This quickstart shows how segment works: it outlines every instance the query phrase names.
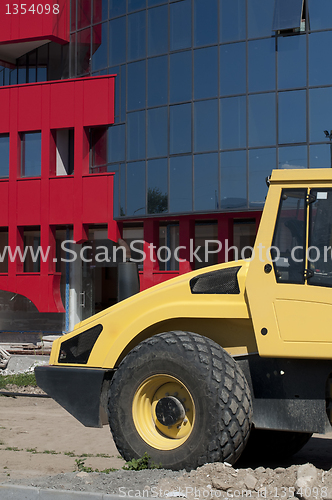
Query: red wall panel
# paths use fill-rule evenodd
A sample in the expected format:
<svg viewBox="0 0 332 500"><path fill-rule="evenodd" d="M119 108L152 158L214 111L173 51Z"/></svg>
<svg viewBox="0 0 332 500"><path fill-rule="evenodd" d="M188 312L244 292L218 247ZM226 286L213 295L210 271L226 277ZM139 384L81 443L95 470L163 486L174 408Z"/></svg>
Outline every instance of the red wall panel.
<svg viewBox="0 0 332 500"><path fill-rule="evenodd" d="M41 183L40 179L28 179L26 180L19 180L17 183L17 225L21 226L26 225L40 225L41 221L40 187Z"/></svg>
<svg viewBox="0 0 332 500"><path fill-rule="evenodd" d="M50 179L50 185L49 183L50 190L49 205L50 209L49 216L49 222L51 225L62 224L74 224L74 178L58 177L59 178Z"/></svg>
<svg viewBox="0 0 332 500"><path fill-rule="evenodd" d="M0 181L0 198L1 202L0 219L0 225L3 226L8 226L8 215L9 211L8 202L9 195L8 190L8 181Z"/></svg>
<svg viewBox="0 0 332 500"><path fill-rule="evenodd" d="M109 184L106 176L102 175L103 176L83 177L83 188L82 192L83 200L83 221L87 223L107 223L108 205L108 197L113 195L109 191Z"/></svg>
<svg viewBox="0 0 332 500"><path fill-rule="evenodd" d="M18 128L20 132L28 131L32 131L41 130L42 118L42 94L39 86L31 85L21 86L18 96Z"/></svg>

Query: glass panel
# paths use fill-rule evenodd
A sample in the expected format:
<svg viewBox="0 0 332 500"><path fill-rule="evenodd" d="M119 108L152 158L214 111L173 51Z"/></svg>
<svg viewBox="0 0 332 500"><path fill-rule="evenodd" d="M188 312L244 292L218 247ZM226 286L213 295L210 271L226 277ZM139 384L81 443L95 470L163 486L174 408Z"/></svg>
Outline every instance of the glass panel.
<svg viewBox="0 0 332 500"><path fill-rule="evenodd" d="M46 68L38 68L37 66L37 81L39 82L46 81L47 79L47 72ZM10 71L9 85L16 85L17 83L17 68L15 69ZM0 85L2 85L2 81L1 72L0 75Z"/></svg>
<svg viewBox="0 0 332 500"><path fill-rule="evenodd" d="M38 253L38 249L40 246L40 230L24 230L24 249L30 246L30 252L28 251L26 255L26 259L24 261L24 272L30 272L28 273L36 272L40 272L40 254ZM34 262L32 258L32 252L34 256L38 255L38 259Z"/></svg>
<svg viewBox="0 0 332 500"><path fill-rule="evenodd" d="M218 0L209 0L208 2L205 0L194 0L194 45L195 47L203 45L218 43Z"/></svg>
<svg viewBox="0 0 332 500"><path fill-rule="evenodd" d="M146 73L145 69L146 65L145 61L140 61L140 62L128 64L128 81L127 86L128 92L127 107L128 111L146 107L145 106L146 80Z"/></svg>
<svg viewBox="0 0 332 500"><path fill-rule="evenodd" d="M145 27L146 21L146 15L145 10L128 16L128 61L136 59L144 58L146 54L145 39L145 35L146 31Z"/></svg>
<svg viewBox="0 0 332 500"><path fill-rule="evenodd" d="M130 160L140 159L145 157L145 111L131 113L127 115L127 159Z"/></svg>
<svg viewBox="0 0 332 500"><path fill-rule="evenodd" d="M286 143L306 142L306 90L301 90L303 91L281 92L280 91L278 100L279 116L278 126L279 128L279 144Z"/></svg>
<svg viewBox="0 0 332 500"><path fill-rule="evenodd" d="M275 93L271 94L253 95L249 96L249 146L261 146L274 145L276 142L276 120L275 97Z"/></svg>
<svg viewBox="0 0 332 500"><path fill-rule="evenodd" d="M36 82L36 75L37 55L37 51L35 50L28 55L29 72L28 70L28 79L29 83L33 83Z"/></svg>
<svg viewBox="0 0 332 500"><path fill-rule="evenodd" d="M272 29L272 24L274 9L274 1L258 0L250 0L247 5L248 13L248 38L269 37L273 34Z"/></svg>
<svg viewBox="0 0 332 500"><path fill-rule="evenodd" d="M227 42L241 40L246 38L246 4L245 0L220 0L220 42Z"/></svg>
<svg viewBox="0 0 332 500"><path fill-rule="evenodd" d="M211 48L198 49L194 51L194 98L198 99L218 96L218 47L209 47Z"/></svg>
<svg viewBox="0 0 332 500"><path fill-rule="evenodd" d="M168 49L168 6L163 6L155 8L148 10L148 56L163 54L161 53L167 53Z"/></svg>
<svg viewBox="0 0 332 500"><path fill-rule="evenodd" d="M108 129L108 163L124 161L125 159L125 125L110 126Z"/></svg>
<svg viewBox="0 0 332 500"><path fill-rule="evenodd" d="M108 19L108 0L94 0L93 5L93 23L95 24L105 20Z"/></svg>
<svg viewBox="0 0 332 500"><path fill-rule="evenodd" d="M275 147L271 149L258 149L249 151L249 206L253 208L262 208L264 205L267 192L266 177L270 175L273 169L276 168L276 152Z"/></svg>
<svg viewBox="0 0 332 500"><path fill-rule="evenodd" d="M112 74L116 75L116 77L114 83L114 121L115 123L119 123L120 119L120 100L121 96L120 92L121 74L120 66L115 66L117 67L108 68L107 74Z"/></svg>
<svg viewBox="0 0 332 500"><path fill-rule="evenodd" d="M246 43L237 43L235 44L228 44L220 47L220 91L221 95L225 95L242 94L246 92Z"/></svg>
<svg viewBox="0 0 332 500"><path fill-rule="evenodd" d="M219 206L218 181L218 153L212 153L210 154L194 155L194 210L197 211L218 210Z"/></svg>
<svg viewBox="0 0 332 500"><path fill-rule="evenodd" d="M2 228L0 232L0 252L3 257L0 262L0 273L8 273L8 253L4 251L6 246L7 248L8 246L8 230L4 230L4 228ZM3 296L2 299L2 311L4 302L3 301Z"/></svg>
<svg viewBox="0 0 332 500"><path fill-rule="evenodd" d="M210 101L202 101L194 103L194 151L198 152L218 150L218 100L212 100Z"/></svg>
<svg viewBox="0 0 332 500"><path fill-rule="evenodd" d="M191 104L184 104L170 107L170 154L173 154L189 152L191 151Z"/></svg>
<svg viewBox="0 0 332 500"><path fill-rule="evenodd" d="M107 127L96 127L90 129L90 141L91 161L90 159L92 173L101 172L106 172L107 154Z"/></svg>
<svg viewBox="0 0 332 500"><path fill-rule="evenodd" d="M186 52L171 54L170 59L170 102L172 103L191 100L192 96L192 56L190 51Z"/></svg>
<svg viewBox="0 0 332 500"><path fill-rule="evenodd" d="M212 241L218 240L218 223L212 223L196 222L195 227L195 248L200 247L196 254L197 257L194 256L195 269L201 269L207 266L213 266L218 263L218 243L212 243Z"/></svg>
<svg viewBox="0 0 332 500"><path fill-rule="evenodd" d="M328 29L332 28L332 5L330 0L309 0L309 6L310 26L311 30L315 30Z"/></svg>
<svg viewBox="0 0 332 500"><path fill-rule="evenodd" d="M322 142L326 139L325 137L324 130L328 130L332 129L332 88L323 88L321 89L311 89L309 92L309 108L310 130L310 142Z"/></svg>
<svg viewBox="0 0 332 500"><path fill-rule="evenodd" d="M111 66L122 63L126 61L126 17L121 17L110 22L110 31L109 29L110 37L110 53L109 57Z"/></svg>
<svg viewBox="0 0 332 500"><path fill-rule="evenodd" d="M146 0L128 0L128 12L129 12L145 8L146 4Z"/></svg>
<svg viewBox="0 0 332 500"><path fill-rule="evenodd" d="M248 45L248 80L249 92L271 90L275 89L275 39L268 39L264 40L249 41Z"/></svg>
<svg viewBox="0 0 332 500"><path fill-rule="evenodd" d="M310 146L310 168L332 168L332 144L323 144L321 145L314 145Z"/></svg>
<svg viewBox="0 0 332 500"><path fill-rule="evenodd" d="M192 33L191 24L192 26L191 19L192 14L191 5L191 0L183 0L183 1L176 3L170 5L170 50L178 50L192 47L191 46L191 39Z"/></svg>
<svg viewBox="0 0 332 500"><path fill-rule="evenodd" d="M120 121L125 121L126 117L126 84L127 66L123 64L120 68L121 81L120 90L120 96L121 94L120 101Z"/></svg>
<svg viewBox="0 0 332 500"><path fill-rule="evenodd" d="M172 223L174 224L160 225L159 230L159 246L160 250L159 265L159 270L179 270L179 260L175 258L175 251L177 247L179 247L179 223ZM170 255L167 254L166 249L161 247L166 247L170 249L171 253ZM181 257L181 251L180 254Z"/></svg>
<svg viewBox="0 0 332 500"><path fill-rule="evenodd" d="M91 0L83 0L85 1L80 1L78 2L77 23L77 28L80 29L88 26L91 25Z"/></svg>
<svg viewBox="0 0 332 500"><path fill-rule="evenodd" d="M148 106L156 106L164 104L167 104L168 94L168 56L163 56L161 57L153 58L148 60Z"/></svg>
<svg viewBox="0 0 332 500"><path fill-rule="evenodd" d="M289 36L287 37L278 37L278 51L277 55L278 59L278 88L291 88L302 87L306 85L306 36Z"/></svg>
<svg viewBox="0 0 332 500"><path fill-rule="evenodd" d="M29 133L25 133L21 134L21 177L40 176L41 174L41 132L33 132Z"/></svg>
<svg viewBox="0 0 332 500"><path fill-rule="evenodd" d="M316 197L316 201L309 206L309 248L313 247L312 251L308 253L308 268L313 272L313 276L308 279L308 284L312 285L330 287L332 286L332 257L331 248L332 236L331 232L332 226L332 190L323 188L318 190L314 189L309 192Z"/></svg>
<svg viewBox="0 0 332 500"><path fill-rule="evenodd" d="M192 156L182 156L170 158L170 212L188 212L192 211Z"/></svg>
<svg viewBox="0 0 332 500"><path fill-rule="evenodd" d="M139 161L141 162L127 163L127 216L137 216L144 215L146 211L145 208L145 161Z"/></svg>
<svg viewBox="0 0 332 500"><path fill-rule="evenodd" d="M91 30L89 27L88 29L81 31L77 33L77 75L81 75L86 74L90 72L91 54L90 41L91 43Z"/></svg>
<svg viewBox="0 0 332 500"><path fill-rule="evenodd" d="M291 147L287 147L279 148L279 168L286 169L296 169L307 168L307 146L293 146Z"/></svg>
<svg viewBox="0 0 332 500"><path fill-rule="evenodd" d="M220 187L221 197L220 210L224 209L247 208L247 182L246 151L234 151L232 152L224 152L220 154L221 176L221 182Z"/></svg>
<svg viewBox="0 0 332 500"><path fill-rule="evenodd" d="M272 246L277 248L278 252L274 249L271 251L276 279L278 283L287 283L304 284L305 249L306 239L306 206L305 201L306 193L306 189L283 189L282 192L280 206L273 239Z"/></svg>
<svg viewBox="0 0 332 500"><path fill-rule="evenodd" d="M167 156L168 150L168 111L166 106L162 108L157 108L148 110L148 157L152 157Z"/></svg>
<svg viewBox="0 0 332 500"><path fill-rule="evenodd" d="M92 60L92 71L95 71L104 68L108 66L107 60L108 46L108 23L103 23L102 25L98 25L93 27L93 40L92 53L93 51Z"/></svg>
<svg viewBox="0 0 332 500"><path fill-rule="evenodd" d="M76 0L73 0L70 2L71 6L70 19L70 23L71 31L77 30L76 29Z"/></svg>
<svg viewBox="0 0 332 500"><path fill-rule="evenodd" d="M294 0L290 3L289 0L275 0L275 8L274 12L273 25L272 29L276 31L293 29L300 28L301 24L303 3L303 0Z"/></svg>
<svg viewBox="0 0 332 500"><path fill-rule="evenodd" d="M114 163L108 171L114 172L114 180L113 201L113 217L116 218L120 216L119 207L119 197L120 189L119 182L120 178L119 173L120 165Z"/></svg>
<svg viewBox="0 0 332 500"><path fill-rule="evenodd" d="M109 0L109 12L110 18L116 17L122 15L126 14L126 0Z"/></svg>
<svg viewBox="0 0 332 500"><path fill-rule="evenodd" d="M126 178L126 165L122 164L120 166L120 217L122 217L126 216L126 183L127 185Z"/></svg>
<svg viewBox="0 0 332 500"><path fill-rule="evenodd" d="M168 184L167 163L167 159L148 160L148 214L164 213L168 211Z"/></svg>
<svg viewBox="0 0 332 500"><path fill-rule="evenodd" d="M220 100L220 145L221 149L233 149L246 147L246 98L244 95L239 97L225 98Z"/></svg>
<svg viewBox="0 0 332 500"><path fill-rule="evenodd" d="M332 32L324 32L320 33L313 33L309 35L309 85L328 85L332 83L332 68L331 64L327 64L326 51L332 44Z"/></svg>
<svg viewBox="0 0 332 500"><path fill-rule="evenodd" d="M1 134L0 137L0 178L8 178L9 176L9 134Z"/></svg>

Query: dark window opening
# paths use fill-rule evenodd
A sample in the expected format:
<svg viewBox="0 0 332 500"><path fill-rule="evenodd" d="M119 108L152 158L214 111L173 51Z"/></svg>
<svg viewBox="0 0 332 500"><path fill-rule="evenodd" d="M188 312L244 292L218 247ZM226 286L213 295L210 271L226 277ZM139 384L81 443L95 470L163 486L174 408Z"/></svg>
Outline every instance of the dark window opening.
<svg viewBox="0 0 332 500"><path fill-rule="evenodd" d="M290 2L289 0L275 0L274 16L272 29L278 33L284 35L302 32L305 32L306 28L307 15L306 0L294 0Z"/></svg>
<svg viewBox="0 0 332 500"><path fill-rule="evenodd" d="M56 176L65 175L72 175L74 172L74 129L60 129L56 131Z"/></svg>

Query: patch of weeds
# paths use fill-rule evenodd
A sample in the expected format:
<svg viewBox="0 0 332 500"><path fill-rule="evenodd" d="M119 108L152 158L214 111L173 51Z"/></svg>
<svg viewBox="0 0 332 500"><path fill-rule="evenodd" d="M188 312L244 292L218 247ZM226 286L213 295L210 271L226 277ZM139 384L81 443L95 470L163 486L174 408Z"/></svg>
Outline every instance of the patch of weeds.
<svg viewBox="0 0 332 500"><path fill-rule="evenodd" d="M95 456L93 454L89 454L83 453L85 454L81 454L80 457L89 458Z"/></svg>
<svg viewBox="0 0 332 500"><path fill-rule="evenodd" d="M0 441L0 445L4 445L4 442L2 441Z"/></svg>
<svg viewBox="0 0 332 500"><path fill-rule="evenodd" d="M27 451L26 452L32 453L34 454L38 453L36 448L29 448L25 450Z"/></svg>
<svg viewBox="0 0 332 500"><path fill-rule="evenodd" d="M122 459L124 458L120 455L117 455L117 458Z"/></svg>
<svg viewBox="0 0 332 500"><path fill-rule="evenodd" d="M6 466L4 466L3 469L8 469L8 467Z"/></svg>
<svg viewBox="0 0 332 500"><path fill-rule="evenodd" d="M0 429L5 430L6 428L7 427L1 426L0 425Z"/></svg>
<svg viewBox="0 0 332 500"><path fill-rule="evenodd" d="M90 467L85 466L85 459L84 459L79 458L75 460L77 470L80 472L86 472L88 473L93 472L93 469Z"/></svg>
<svg viewBox="0 0 332 500"><path fill-rule="evenodd" d="M107 454L102 453L98 453L97 455L96 453L96 457L105 458L111 458L111 456Z"/></svg>
<svg viewBox="0 0 332 500"><path fill-rule="evenodd" d="M7 385L15 385L19 387L25 387L30 386L37 387L36 379L34 373L22 373L24 374L5 375L1 376L0 379L0 388L6 388Z"/></svg>
<svg viewBox="0 0 332 500"><path fill-rule="evenodd" d="M89 473L93 472L109 474L109 473L117 470L119 469L111 468L106 468L102 470L96 469L94 469L91 467L86 466L85 463L86 458L82 459L83 458L79 458L75 460L76 466L76 470L73 472L77 472L76 471Z"/></svg>
<svg viewBox="0 0 332 500"><path fill-rule="evenodd" d="M71 457L75 457L76 455L74 452L70 451L66 452L64 452L64 455Z"/></svg>
<svg viewBox="0 0 332 500"><path fill-rule="evenodd" d="M162 467L161 462L159 465L154 463L150 456L149 456L146 451L143 456L141 458L137 459L133 459L130 461L126 462L126 463L122 468L122 469L127 470L132 470L136 471L148 469L158 469Z"/></svg>
<svg viewBox="0 0 332 500"><path fill-rule="evenodd" d="M6 447L5 450L8 451L15 451L19 452L17 451L22 451L22 450L16 447Z"/></svg>
<svg viewBox="0 0 332 500"><path fill-rule="evenodd" d="M57 454L61 454L59 453L54 450L45 450L41 453L46 454L50 454L54 455Z"/></svg>

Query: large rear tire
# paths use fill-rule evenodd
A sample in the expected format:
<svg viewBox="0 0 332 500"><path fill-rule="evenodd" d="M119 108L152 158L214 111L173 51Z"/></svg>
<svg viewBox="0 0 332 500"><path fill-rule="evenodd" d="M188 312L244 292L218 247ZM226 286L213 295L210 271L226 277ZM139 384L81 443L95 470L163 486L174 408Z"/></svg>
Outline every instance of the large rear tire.
<svg viewBox="0 0 332 500"><path fill-rule="evenodd" d="M229 354L217 344L206 337L186 332L170 332L157 335L143 342L133 349L121 363L111 382L109 404L109 421L115 444L126 461L141 457L146 451L155 463L161 463L164 468L189 470L208 462L225 461L234 464L241 454L249 437L252 417L252 407L250 390L241 369Z"/></svg>

